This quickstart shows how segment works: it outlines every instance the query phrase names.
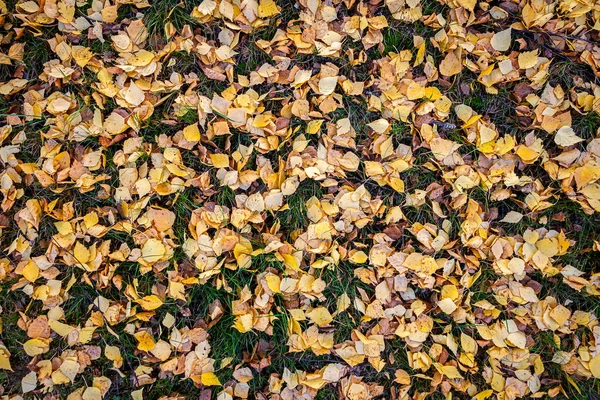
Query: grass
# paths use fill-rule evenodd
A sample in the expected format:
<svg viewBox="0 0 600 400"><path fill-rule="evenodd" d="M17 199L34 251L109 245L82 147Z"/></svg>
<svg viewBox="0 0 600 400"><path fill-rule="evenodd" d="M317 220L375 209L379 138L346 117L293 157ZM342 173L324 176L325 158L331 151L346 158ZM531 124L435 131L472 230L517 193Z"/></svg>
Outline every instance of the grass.
<svg viewBox="0 0 600 400"><path fill-rule="evenodd" d="M550 71L550 77L548 83L553 86L560 85L564 89L571 88L574 84L574 77L581 77L588 81L592 81L598 84L598 78L593 73L590 67L584 64L576 63L568 59L560 59L560 60L553 62Z"/></svg>
<svg viewBox="0 0 600 400"><path fill-rule="evenodd" d="M286 231L293 232L299 229L305 229L308 225L309 221L306 215L306 201L313 197L321 198L323 190L318 182L308 179L300 183L300 185L294 194L290 195L288 199L289 209L282 212L278 213L277 220L282 226L286 227Z"/></svg>
<svg viewBox="0 0 600 400"><path fill-rule="evenodd" d="M573 121L572 126L574 131L581 137L585 139L591 139L595 137L597 133L600 128L600 117L597 112L591 112L584 114L575 114L573 117Z"/></svg>
<svg viewBox="0 0 600 400"><path fill-rule="evenodd" d="M189 0L163 0L158 2L154 2L145 10L144 17L145 26L150 34L151 41L155 41L155 44L160 44L165 38L165 25L167 21L173 24L174 28L179 31L186 25L190 25L194 26L198 23L191 15L192 10L197 3Z"/></svg>
<svg viewBox="0 0 600 400"><path fill-rule="evenodd" d="M29 340L25 331L20 328L17 324L19 317L19 313L7 311L9 310L24 311L28 305L21 296L14 292L3 288L0 294L0 306L2 310L2 332L1 337L2 341L10 353L15 356L13 363L13 369L15 374L28 372L26 366L29 360L28 356L22 352L22 344ZM0 373L0 382L8 392L13 392L19 389L21 383L13 379L13 372L2 370Z"/></svg>
<svg viewBox="0 0 600 400"><path fill-rule="evenodd" d="M47 42L38 38L31 37L27 42L23 59L23 65L26 67L25 74L26 79L34 79L42 73L44 69L44 64L49 61L52 57L50 52L50 48Z"/></svg>

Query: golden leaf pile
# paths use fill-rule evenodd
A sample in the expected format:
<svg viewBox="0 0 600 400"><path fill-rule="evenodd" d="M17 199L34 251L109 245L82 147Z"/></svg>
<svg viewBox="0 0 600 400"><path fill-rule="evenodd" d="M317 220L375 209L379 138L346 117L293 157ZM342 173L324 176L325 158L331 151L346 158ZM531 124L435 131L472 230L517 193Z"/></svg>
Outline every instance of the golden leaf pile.
<svg viewBox="0 0 600 400"><path fill-rule="evenodd" d="M600 2L593 0L510 0L499 2L465 0L0 0L0 327L0 396L4 399L277 399L467 399L596 398L600 368Z"/></svg>

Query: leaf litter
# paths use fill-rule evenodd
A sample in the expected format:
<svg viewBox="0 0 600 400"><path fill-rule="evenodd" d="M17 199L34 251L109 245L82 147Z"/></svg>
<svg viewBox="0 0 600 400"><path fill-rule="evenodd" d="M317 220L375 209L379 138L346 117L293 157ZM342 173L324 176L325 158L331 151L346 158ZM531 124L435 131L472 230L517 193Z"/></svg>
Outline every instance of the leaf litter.
<svg viewBox="0 0 600 400"><path fill-rule="evenodd" d="M578 235L566 215L595 220L600 209L600 130L576 123L600 113L600 7L592 0L482 2L471 0L297 0L207 0L172 2L163 16L160 3L141 0L22 0L0 3L3 114L0 129L0 205L2 312L0 343L1 395L8 400L26 397L79 399L134 398L299 399L319 398L325 392L342 399L423 399L435 396L480 399L552 398L599 390L592 379L600 377L599 272L594 267L600 248L597 221L588 238ZM223 357L222 339L230 335L251 344ZM478 98L502 98L502 110L476 106ZM587 73L559 75L560 65L577 65ZM160 382L176 382L177 390L158 391ZM46 48L48 59L35 59L40 48ZM547 288L561 286L575 297Z"/></svg>

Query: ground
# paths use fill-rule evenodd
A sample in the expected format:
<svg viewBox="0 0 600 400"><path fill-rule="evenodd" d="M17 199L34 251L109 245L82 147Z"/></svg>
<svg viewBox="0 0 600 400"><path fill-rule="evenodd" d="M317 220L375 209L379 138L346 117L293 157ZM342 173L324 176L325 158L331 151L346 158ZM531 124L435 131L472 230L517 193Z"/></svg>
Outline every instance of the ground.
<svg viewBox="0 0 600 400"><path fill-rule="evenodd" d="M0 194L0 305L1 309L0 390L4 398L220 398L302 399L599 398L600 226L600 8L594 1L486 2L461 0L329 1L252 0L10 1L0 2Z"/></svg>

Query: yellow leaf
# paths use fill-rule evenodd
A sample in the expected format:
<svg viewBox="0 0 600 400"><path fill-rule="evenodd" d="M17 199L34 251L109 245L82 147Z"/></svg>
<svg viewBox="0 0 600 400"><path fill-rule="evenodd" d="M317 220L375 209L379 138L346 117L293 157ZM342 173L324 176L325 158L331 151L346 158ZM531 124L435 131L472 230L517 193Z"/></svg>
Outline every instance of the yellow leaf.
<svg viewBox="0 0 600 400"><path fill-rule="evenodd" d="M284 264L288 267L294 270L299 271L300 271L299 265L296 259L293 255L289 254L281 254L284 260Z"/></svg>
<svg viewBox="0 0 600 400"><path fill-rule="evenodd" d="M0 344L0 369L8 370L12 371L12 368L10 362L10 355L11 355L7 348L2 344Z"/></svg>
<svg viewBox="0 0 600 400"><path fill-rule="evenodd" d="M579 394L583 394L582 393L578 385L573 379L572 377L567 374L566 373L566 378L569 383L576 389Z"/></svg>
<svg viewBox="0 0 600 400"><path fill-rule="evenodd" d="M71 382L75 380L76 376L79 372L80 366L78 362L74 360L68 359L64 361L63 361L59 368L60 372L66 376Z"/></svg>
<svg viewBox="0 0 600 400"><path fill-rule="evenodd" d="M399 369L395 371L395 377L394 381L402 385L409 385L411 381L409 373L401 369Z"/></svg>
<svg viewBox="0 0 600 400"><path fill-rule="evenodd" d="M106 358L114 362L116 368L119 368L122 364L123 360L119 347L107 345L105 348L105 354Z"/></svg>
<svg viewBox="0 0 600 400"><path fill-rule="evenodd" d="M221 384L217 376L212 372L206 372L201 374L201 383L205 386L220 386Z"/></svg>
<svg viewBox="0 0 600 400"><path fill-rule="evenodd" d="M310 319L316 324L321 327L328 325L328 324L334 320L327 308L323 307L318 307L305 314Z"/></svg>
<svg viewBox="0 0 600 400"><path fill-rule="evenodd" d="M122 90L121 93L126 101L130 104L134 106L138 106L144 102L145 98L145 93L132 81L128 88Z"/></svg>
<svg viewBox="0 0 600 400"><path fill-rule="evenodd" d="M92 340L96 327L85 327L80 330L78 338L79 342L83 344L89 343Z"/></svg>
<svg viewBox="0 0 600 400"><path fill-rule="evenodd" d="M229 166L229 156L226 154L209 154L210 157L214 167L217 168L228 168Z"/></svg>
<svg viewBox="0 0 600 400"><path fill-rule="evenodd" d="M132 391L131 394L132 400L143 400L143 389L138 389L140 390Z"/></svg>
<svg viewBox="0 0 600 400"><path fill-rule="evenodd" d="M518 223L522 220L523 216L523 214L515 211L511 211L505 215L505 217L499 222L512 223Z"/></svg>
<svg viewBox="0 0 600 400"><path fill-rule="evenodd" d="M186 300L185 293L185 286L183 283L174 281L169 281L168 289L169 295L169 297L180 300L184 301Z"/></svg>
<svg viewBox="0 0 600 400"><path fill-rule="evenodd" d="M538 50L532 50L534 51L524 52L519 54L518 59L519 66L522 70L523 69L531 68L537 65L539 57L538 56Z"/></svg>
<svg viewBox="0 0 600 400"><path fill-rule="evenodd" d="M89 48L81 46L73 46L72 49L72 54L73 58L77 64L81 67L85 67L90 59L93 57L93 53L91 52Z"/></svg>
<svg viewBox="0 0 600 400"><path fill-rule="evenodd" d="M116 19L118 15L117 12L117 6L115 5L111 6L103 7L101 11L102 19L103 22L111 23L115 22Z"/></svg>
<svg viewBox="0 0 600 400"><path fill-rule="evenodd" d="M421 64L424 60L426 49L426 44L424 40L423 42L419 47L417 53L415 57L415 60L413 64L413 68Z"/></svg>
<svg viewBox="0 0 600 400"><path fill-rule="evenodd" d="M139 341L137 348L142 351L146 351L147 352L155 348L156 344L152 336L146 331L139 331L134 334L135 338Z"/></svg>
<svg viewBox="0 0 600 400"><path fill-rule="evenodd" d="M344 293L337 299L336 304L336 314L338 314L344 311L349 308L351 301L350 297L345 293Z"/></svg>
<svg viewBox="0 0 600 400"><path fill-rule="evenodd" d="M40 274L40 270L38 266L31 260L29 260L29 261L23 269L22 274L29 282L33 282L38 279Z"/></svg>
<svg viewBox="0 0 600 400"><path fill-rule="evenodd" d="M422 98L423 97L430 101L435 101L441 98L442 96L441 92L440 91L437 87L432 86L424 89Z"/></svg>
<svg viewBox="0 0 600 400"><path fill-rule="evenodd" d="M273 0L261 0L258 7L258 14L259 18L265 18L273 16L278 14L279 10L276 4Z"/></svg>
<svg viewBox="0 0 600 400"><path fill-rule="evenodd" d="M156 344L156 346L150 351L152 355L156 357L162 361L166 361L169 358L171 354L171 345L163 340L159 340Z"/></svg>
<svg viewBox="0 0 600 400"><path fill-rule="evenodd" d="M452 314L457 308L456 304L449 298L445 298L437 303L438 307L445 313L448 314Z"/></svg>
<svg viewBox="0 0 600 400"><path fill-rule="evenodd" d="M206 15L211 14L216 7L216 3L212 0L204 0L198 5L197 9L201 14Z"/></svg>
<svg viewBox="0 0 600 400"><path fill-rule="evenodd" d="M159 308L164 303L155 295L150 295L133 301L141 305L141 307L145 310L153 310Z"/></svg>
<svg viewBox="0 0 600 400"><path fill-rule="evenodd" d="M267 275L265 278L268 288L274 293L279 293L280 291L281 278L279 276L275 275Z"/></svg>
<svg viewBox="0 0 600 400"><path fill-rule="evenodd" d="M477 342L472 338L464 333L461 333L461 345L462 347L465 352L473 354L477 352L478 346Z"/></svg>
<svg viewBox="0 0 600 400"><path fill-rule="evenodd" d="M24 343L23 347L27 355L32 356L32 357L38 355L45 353L49 350L50 339L40 338L33 338Z"/></svg>
<svg viewBox="0 0 600 400"><path fill-rule="evenodd" d="M442 287L441 294L441 298L444 299L448 298L452 300L456 300L458 298L459 294L459 293L456 286L454 285L445 285Z"/></svg>
<svg viewBox="0 0 600 400"><path fill-rule="evenodd" d="M352 263L359 264L365 263L368 259L368 256L362 251L355 251L350 255L349 259Z"/></svg>
<svg viewBox="0 0 600 400"><path fill-rule="evenodd" d="M320 119L316 120L312 120L307 124L306 133L309 134L314 134L318 133L324 120Z"/></svg>
<svg viewBox="0 0 600 400"><path fill-rule="evenodd" d="M476 0L457 0L457 3L461 6L470 11L473 11L477 2Z"/></svg>
<svg viewBox="0 0 600 400"><path fill-rule="evenodd" d="M480 392L474 396L473 400L484 400L490 397L495 392L491 389L490 389Z"/></svg>
<svg viewBox="0 0 600 400"><path fill-rule="evenodd" d="M248 313L249 314L244 314L236 317L233 325L239 332L243 333L251 331L253 327L253 318L252 314Z"/></svg>
<svg viewBox="0 0 600 400"><path fill-rule="evenodd" d="M549 316L561 326L570 318L571 314L570 310L563 306L559 304L549 313Z"/></svg>
<svg viewBox="0 0 600 400"><path fill-rule="evenodd" d="M600 354L592 358L589 363L589 367L590 371L595 378L600 378Z"/></svg>
<svg viewBox="0 0 600 400"><path fill-rule="evenodd" d="M368 124L367 126L377 133L382 134L388 131L390 124L387 120L382 118L374 121ZM422 86L420 85L415 84L417 87L422 89ZM409 86L408 90L410 90L412 86ZM420 97L416 97L418 98L422 97L421 95Z"/></svg>
<svg viewBox="0 0 600 400"><path fill-rule="evenodd" d="M431 150L435 158L441 161L448 156L453 153L461 147L461 144L454 142L450 140L439 138L433 138L430 143Z"/></svg>
<svg viewBox="0 0 600 400"><path fill-rule="evenodd" d="M48 322L49 327L59 335L63 337L67 336L68 335L76 329L76 328L71 326L67 324L62 323L58 321L50 319Z"/></svg>
<svg viewBox="0 0 600 400"><path fill-rule="evenodd" d="M445 76L452 76L457 74L461 72L462 68L462 64L459 58L455 54L454 52L449 52L444 59L440 64L439 69L440 73Z"/></svg>
<svg viewBox="0 0 600 400"><path fill-rule="evenodd" d="M441 371L440 372L450 379L459 379L463 378L459 371L458 371L457 367L450 365L445 365L441 367Z"/></svg>
<svg viewBox="0 0 600 400"><path fill-rule="evenodd" d="M76 242L73 252L73 254L77 262L81 264L84 264L88 262L90 258L90 251L84 246L79 242Z"/></svg>
<svg viewBox="0 0 600 400"><path fill-rule="evenodd" d="M302 384L309 387L313 389L320 389L326 384L330 382L323 380L325 379L318 377L314 377L316 378L307 379L304 381L302 381Z"/></svg>
<svg viewBox="0 0 600 400"><path fill-rule="evenodd" d="M166 249L162 242L156 239L152 238L146 241L142 248L142 258L145 262L152 263L159 261L166 253Z"/></svg>
<svg viewBox="0 0 600 400"><path fill-rule="evenodd" d="M199 141L201 136L200 133L199 128L197 122L196 124L190 125L186 127L183 129L183 133L185 138L188 142L194 142Z"/></svg>
<svg viewBox="0 0 600 400"><path fill-rule="evenodd" d="M95 387L87 387L84 391L82 398L84 400L102 400L102 392L99 388Z"/></svg>
<svg viewBox="0 0 600 400"><path fill-rule="evenodd" d="M519 145L516 149L516 153L526 164L530 164L534 162L540 155L538 152L531 148L524 145Z"/></svg>
<svg viewBox="0 0 600 400"><path fill-rule="evenodd" d="M524 333L519 331L515 332L509 333L505 340L507 344L521 349L525 349L526 345L526 337Z"/></svg>

